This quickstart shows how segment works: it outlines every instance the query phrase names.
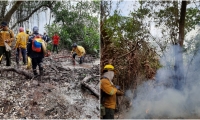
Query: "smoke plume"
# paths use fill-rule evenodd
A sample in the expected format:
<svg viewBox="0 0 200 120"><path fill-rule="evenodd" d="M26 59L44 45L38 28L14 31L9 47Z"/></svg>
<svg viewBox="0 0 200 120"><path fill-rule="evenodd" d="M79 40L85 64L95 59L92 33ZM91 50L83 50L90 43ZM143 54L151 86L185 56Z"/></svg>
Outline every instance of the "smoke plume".
<svg viewBox="0 0 200 120"><path fill-rule="evenodd" d="M135 91L135 95L132 98L132 109L126 114L127 118L132 119L145 119L145 118L149 119L153 118L157 119L160 118L164 119L177 118L200 118L200 51L197 51L196 54L191 55L182 54L181 49L179 46L171 46L165 53L160 60L160 62L163 67L158 70L155 77L155 80L150 80L140 85ZM128 96L132 96L130 92L127 92ZM183 63L182 61L181 57L183 57Z"/></svg>

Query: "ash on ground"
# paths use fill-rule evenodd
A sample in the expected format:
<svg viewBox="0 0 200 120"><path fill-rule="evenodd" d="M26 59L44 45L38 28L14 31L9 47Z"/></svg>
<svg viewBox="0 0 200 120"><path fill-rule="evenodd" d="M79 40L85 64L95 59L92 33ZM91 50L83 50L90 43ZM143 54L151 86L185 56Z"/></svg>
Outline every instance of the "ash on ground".
<svg viewBox="0 0 200 120"><path fill-rule="evenodd" d="M89 80L88 84L99 91L99 63L91 62L85 63L82 65L76 64L74 67L69 61L71 60L65 60L68 58L63 58L59 61L56 61L52 58L61 55L59 54L55 54L50 57L44 58L44 76L28 79L23 75L21 75L15 72L11 72L1 71L0 78L0 118L3 119L7 118L12 119L75 119L96 119L100 118L99 105L99 99L93 95L93 93L86 89L81 86L81 81L88 75L96 76ZM23 70L33 75L32 70L26 70L24 65L16 69ZM5 68L5 59L0 66L1 68ZM12 60L12 67L16 68L14 60Z"/></svg>

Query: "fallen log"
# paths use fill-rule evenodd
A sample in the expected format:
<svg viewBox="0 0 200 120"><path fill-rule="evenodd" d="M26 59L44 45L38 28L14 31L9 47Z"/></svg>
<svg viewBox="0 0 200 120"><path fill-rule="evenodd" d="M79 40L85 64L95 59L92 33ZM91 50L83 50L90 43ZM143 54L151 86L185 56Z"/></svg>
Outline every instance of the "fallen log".
<svg viewBox="0 0 200 120"><path fill-rule="evenodd" d="M66 56L59 56L53 57L53 59L66 58L72 58L72 56L68 56L70 55Z"/></svg>
<svg viewBox="0 0 200 120"><path fill-rule="evenodd" d="M91 78L93 77L90 75L86 76L82 81L82 83L86 82Z"/></svg>
<svg viewBox="0 0 200 120"><path fill-rule="evenodd" d="M4 69L0 69L1 73L7 71L12 71L25 76L30 79L34 76L29 73L23 70L18 69L14 68L2 68Z"/></svg>
<svg viewBox="0 0 200 120"><path fill-rule="evenodd" d="M98 91L93 87L86 83L91 77L92 79L92 76L90 75L88 76L87 76L82 80L81 85L86 88L94 94L94 97L95 95L98 99L99 97L100 96Z"/></svg>
<svg viewBox="0 0 200 120"><path fill-rule="evenodd" d="M17 73L21 75L23 75L28 79L36 79L40 76L34 77L34 75L30 74L30 73L20 69L14 68L2 68L4 69L0 69L0 73L2 74L4 72L10 72L11 71ZM60 77L60 75L56 76L55 74L55 76L51 76L47 75L48 76L42 76L42 79L46 79L59 80L62 78L62 74Z"/></svg>

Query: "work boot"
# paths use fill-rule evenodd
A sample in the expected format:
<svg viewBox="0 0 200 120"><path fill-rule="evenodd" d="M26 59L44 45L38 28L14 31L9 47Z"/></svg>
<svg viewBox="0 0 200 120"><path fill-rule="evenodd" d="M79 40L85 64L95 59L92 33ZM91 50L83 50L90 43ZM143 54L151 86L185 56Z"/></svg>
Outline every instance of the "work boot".
<svg viewBox="0 0 200 120"><path fill-rule="evenodd" d="M19 63L17 61L16 66L18 69L19 67Z"/></svg>
<svg viewBox="0 0 200 120"><path fill-rule="evenodd" d="M39 64L39 68L40 76L44 75L43 74L43 66L42 62L40 63Z"/></svg>
<svg viewBox="0 0 200 120"><path fill-rule="evenodd" d="M41 77L43 74L43 69L41 69L40 71L39 69L40 75Z"/></svg>
<svg viewBox="0 0 200 120"><path fill-rule="evenodd" d="M34 76L38 76L37 70L33 70Z"/></svg>
<svg viewBox="0 0 200 120"><path fill-rule="evenodd" d="M82 64L83 62L83 57L81 57L80 60L79 64Z"/></svg>

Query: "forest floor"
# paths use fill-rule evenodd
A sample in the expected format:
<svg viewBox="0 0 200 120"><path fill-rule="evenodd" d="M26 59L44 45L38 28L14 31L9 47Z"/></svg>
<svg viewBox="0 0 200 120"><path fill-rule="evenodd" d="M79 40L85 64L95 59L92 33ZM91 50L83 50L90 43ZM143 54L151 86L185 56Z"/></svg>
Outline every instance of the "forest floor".
<svg viewBox="0 0 200 120"><path fill-rule="evenodd" d="M82 84L82 80L89 75L92 76L91 79L87 80L88 85L99 93L99 58L90 58L87 62L80 65L77 62L76 65L72 65L71 58L67 57L56 59L57 58L64 55L64 52L66 55L70 55L68 51L63 51L58 54L53 54L48 57L45 57L43 62L44 66L44 75L41 77L32 78L20 73L23 72L28 73L29 76L33 75L32 71L31 69L27 70L25 66L22 65L16 68L14 56L12 58L12 66L7 68L5 65L5 57L0 65L0 95L0 119L6 119L4 118L15 119L96 119L100 118L99 105L99 100L90 90L85 88ZM9 68L13 68L15 70L8 70Z"/></svg>

